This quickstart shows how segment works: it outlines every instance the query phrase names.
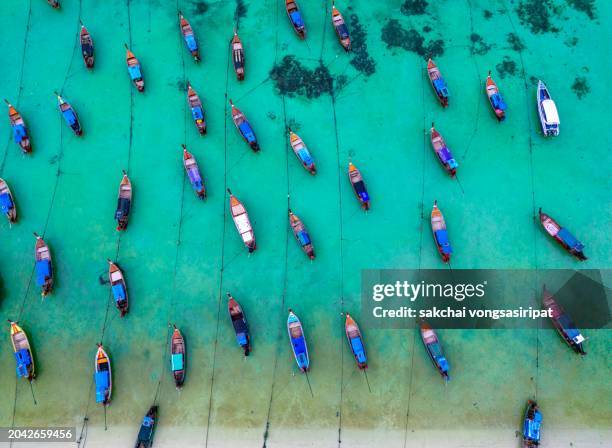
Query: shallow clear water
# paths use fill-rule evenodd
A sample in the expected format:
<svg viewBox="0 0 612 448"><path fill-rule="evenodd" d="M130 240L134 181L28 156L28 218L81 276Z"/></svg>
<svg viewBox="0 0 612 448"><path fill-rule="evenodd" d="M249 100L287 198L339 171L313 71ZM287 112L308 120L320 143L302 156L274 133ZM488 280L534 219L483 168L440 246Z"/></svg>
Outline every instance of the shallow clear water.
<svg viewBox="0 0 612 448"><path fill-rule="evenodd" d="M0 4L0 93L19 108L32 134L34 153L25 157L11 140L8 123L1 128L6 144L0 147L0 176L9 182L17 201L20 221L10 229L4 220L0 226L0 315L20 320L34 345L38 371L35 406L26 381L16 381L9 337L0 346L0 426L77 425L89 417L88 447L132 443L145 411L158 394L160 406L159 446L263 446L373 446L385 442L385 446L515 446L526 399L537 397L546 418L542 446L602 446L610 443L609 330L588 331L587 357L579 360L550 330L439 331L454 377L445 388L413 330L364 331L370 362L371 394L346 345L340 311L359 312L361 268L443 268L429 232L429 211L436 198L445 216L454 249L453 268L573 268L579 265L541 232L533 217L541 206L583 240L589 260L579 267L610 268L610 263L609 90L610 57L610 4L595 1L594 18L574 7L590 2L550 2L531 10L532 1L432 1L420 15L417 2L352 0L337 2L356 40L354 53L344 54L331 27L329 2L301 1L309 36L303 43L290 28L281 1L197 2L63 0L61 11L52 10L44 0L6 1ZM114 390L105 433L102 409L94 404L91 382L95 343L102 340L113 360ZM285 330L286 311L290 306L302 318L312 359L311 396L305 378L296 372ZM43 303L32 279L34 231L44 234L54 256L57 289ZM185 334L189 355L187 383L179 395L172 384L167 355L168 323L175 322ZM561 136L544 140L536 116L534 79L545 79L561 114ZM105 276L107 257L118 259L127 277L131 312L121 320L98 276ZM226 309L225 291L231 291L246 310L253 336L254 352L246 361L236 345ZM249 257L228 214L226 187L247 205L259 248ZM447 177L433 156L426 134L433 120L458 159L460 184ZM117 234L113 217L122 168L128 170L135 189L129 230ZM424 54L432 51L451 89L450 107L444 111L436 101L424 73ZM286 214L289 193L291 208L304 220L314 241L317 258L311 263L292 240ZM181 142L197 157L208 187L208 200L198 201L183 173ZM239 137L230 119L226 95L249 117L263 150L255 155ZM289 152L286 125L297 131L315 156L319 173L312 178ZM184 85L187 78L199 92L207 112L208 136L199 137L187 108ZM372 211L362 213L346 179L349 158L362 170L372 199ZM246 52L246 80L238 84L230 66L228 44L236 19ZM490 69L510 108L504 124L495 121L482 88ZM197 33L204 60L196 66L178 34L176 13L181 9ZM85 23L94 39L97 63L92 73L85 70L77 45L78 19ZM78 110L85 137L75 138L56 111L55 89ZM147 92L136 93L126 73L124 43L129 43L143 66Z"/></svg>

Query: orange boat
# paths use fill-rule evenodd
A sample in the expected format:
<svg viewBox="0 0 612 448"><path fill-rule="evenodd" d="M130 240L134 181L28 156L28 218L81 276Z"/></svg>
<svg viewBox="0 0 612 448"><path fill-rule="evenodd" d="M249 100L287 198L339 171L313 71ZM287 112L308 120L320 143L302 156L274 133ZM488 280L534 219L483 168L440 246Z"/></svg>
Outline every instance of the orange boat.
<svg viewBox="0 0 612 448"><path fill-rule="evenodd" d="M447 86L442 76L440 71L436 65L430 57L427 64L427 70L430 81L435 94L443 107L448 107L449 94Z"/></svg>
<svg viewBox="0 0 612 448"><path fill-rule="evenodd" d="M128 69L128 72L133 83L139 92L144 92L144 88L145 86L140 64L138 60L125 43L126 53L126 61Z"/></svg>
<svg viewBox="0 0 612 448"><path fill-rule="evenodd" d="M230 211L236 228L249 252L250 253L256 249L256 242L254 232L252 228L246 208L243 205L232 193L229 187L227 190L230 196Z"/></svg>
<svg viewBox="0 0 612 448"><path fill-rule="evenodd" d="M93 68L94 64L94 50L93 41L88 31L85 26L81 23L80 37L80 41L83 59L85 64L87 68Z"/></svg>
<svg viewBox="0 0 612 448"><path fill-rule="evenodd" d="M441 212L437 206L437 201L434 201L434 203L431 214L431 227L435 243L442 258L442 261L446 263L450 261L452 250L452 248L449 241L444 218Z"/></svg>
<svg viewBox="0 0 612 448"><path fill-rule="evenodd" d="M350 181L357 198L361 204L362 208L365 210L369 210L370 206L370 200L365 183L358 169L350 161L349 163L348 172Z"/></svg>
<svg viewBox="0 0 612 448"><path fill-rule="evenodd" d="M232 57L234 69L235 70L238 81L244 80L245 74L245 64L244 51L242 43L236 31L234 31L234 36L231 42L232 52Z"/></svg>
<svg viewBox="0 0 612 448"><path fill-rule="evenodd" d="M193 88L189 82L187 82L187 88L188 103L191 110L192 116L197 128L199 133L202 135L206 134L207 128L203 106L201 101L197 93Z"/></svg>
<svg viewBox="0 0 612 448"><path fill-rule="evenodd" d="M184 17L179 10L180 28L187 47L196 62L200 62L200 57L198 44L193 30L189 23Z"/></svg>
<svg viewBox="0 0 612 448"><path fill-rule="evenodd" d="M13 131L13 136L14 140L21 148L24 153L30 153L32 150L31 143L27 129L24 120L14 106L13 106L6 99L4 100L8 107L8 112L10 123L12 127Z"/></svg>
<svg viewBox="0 0 612 448"><path fill-rule="evenodd" d="M306 39L306 29L304 21L296 1L292 0L286 0L286 11L289 18L291 24L295 31L301 39Z"/></svg>
<svg viewBox="0 0 612 448"><path fill-rule="evenodd" d="M332 1L332 25L333 25L339 41L341 45L348 53L351 49L351 42L349 34L348 28L341 14Z"/></svg>
<svg viewBox="0 0 612 448"><path fill-rule="evenodd" d="M508 108L504 101L495 82L491 79L491 72L489 71L486 82L485 90L490 103L493 110L497 118L501 123L505 118L505 110Z"/></svg>

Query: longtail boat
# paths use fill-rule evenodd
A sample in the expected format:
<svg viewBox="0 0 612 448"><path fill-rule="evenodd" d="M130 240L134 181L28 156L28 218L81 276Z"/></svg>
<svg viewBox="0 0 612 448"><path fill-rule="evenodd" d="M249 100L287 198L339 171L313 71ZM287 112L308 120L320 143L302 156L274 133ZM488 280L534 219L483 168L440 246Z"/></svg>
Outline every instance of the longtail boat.
<svg viewBox="0 0 612 448"><path fill-rule="evenodd" d="M583 254L584 245L566 229L562 227L550 216L542 212L541 207L539 210L539 218L542 225L546 232L551 236L563 247L571 254L581 261L587 260L587 257Z"/></svg>
<svg viewBox="0 0 612 448"><path fill-rule="evenodd" d="M523 448L532 448L540 445L540 435L541 425L543 417L536 402L528 399L528 405L525 414L522 437L523 435Z"/></svg>
<svg viewBox="0 0 612 448"><path fill-rule="evenodd" d="M341 45L347 53L351 50L351 40L349 35L349 31L347 26L342 15L335 6L334 2L332 0L332 25L333 25L339 41Z"/></svg>
<svg viewBox="0 0 612 448"><path fill-rule="evenodd" d="M231 99L229 100L231 107L232 118L236 127L243 138L254 152L258 152L260 149L255 133L253 129L243 113L234 105Z"/></svg>
<svg viewBox="0 0 612 448"><path fill-rule="evenodd" d="M422 321L420 324L420 331L422 340L429 356L432 362L445 381L449 381L449 364L443 353L439 340L435 332L426 322Z"/></svg>
<svg viewBox="0 0 612 448"><path fill-rule="evenodd" d="M200 61L199 47L192 28L190 24L184 17L179 10L179 16L180 30L183 37L186 45L196 63Z"/></svg>
<svg viewBox="0 0 612 448"><path fill-rule="evenodd" d="M9 320L10 324L10 335L16 362L16 372L18 377L28 379L28 381L32 382L36 376L34 359L29 341L26 332L15 322Z"/></svg>
<svg viewBox="0 0 612 448"><path fill-rule="evenodd" d="M17 211L15 202L11 191L6 181L0 178L0 209L2 213L6 215L10 223L15 223L17 219Z"/></svg>
<svg viewBox="0 0 612 448"><path fill-rule="evenodd" d="M81 136L83 132L76 112L71 105L67 102L55 91L55 95L57 96L59 109L64 119L69 126L77 136Z"/></svg>
<svg viewBox="0 0 612 448"><path fill-rule="evenodd" d="M290 129L289 130L290 144L292 148L294 153L303 166L310 174L315 175L316 173L316 168L313 157L308 149L300 137Z"/></svg>
<svg viewBox="0 0 612 448"><path fill-rule="evenodd" d="M16 109L8 100L4 99L4 100L8 107L8 111L9 119L13 132L13 137L14 141L18 144L24 153L30 153L32 149L30 138L24 121L22 117Z"/></svg>
<svg viewBox="0 0 612 448"><path fill-rule="evenodd" d="M489 71L486 81L485 90L491 106L497 118L500 122L506 119L505 114L507 107L504 101L495 82L491 79L491 72Z"/></svg>
<svg viewBox="0 0 612 448"><path fill-rule="evenodd" d="M355 166L352 162L349 162L348 171L349 179L357 198L361 204L362 208L365 210L369 210L370 206L370 199L365 183L361 174L359 170Z"/></svg>
<svg viewBox="0 0 612 448"><path fill-rule="evenodd" d="M94 68L94 50L93 41L88 31L85 26L81 22L80 39L80 43L84 62L87 68Z"/></svg>
<svg viewBox="0 0 612 448"><path fill-rule="evenodd" d="M58 0L47 0L48 4L54 8L54 9L58 9L60 8L60 4Z"/></svg>
<svg viewBox="0 0 612 448"><path fill-rule="evenodd" d="M293 213L291 209L289 209L289 222L296 240L302 249L312 261L315 257L314 249L308 232L305 226L298 216Z"/></svg>
<svg viewBox="0 0 612 448"><path fill-rule="evenodd" d="M227 293L228 301L228 311L235 333L238 344L243 350L245 356L249 356L251 349L249 328L245 315L241 306L233 297L230 293Z"/></svg>
<svg viewBox="0 0 612 448"><path fill-rule="evenodd" d="M540 79L537 86L537 106L543 134L546 136L555 136L559 135L560 129L560 121L556 105L552 99L546 86Z"/></svg>
<svg viewBox="0 0 612 448"><path fill-rule="evenodd" d="M120 312L121 318L127 314L129 305L127 287L122 271L118 266L109 259L108 258L109 268L109 280L111 284L111 288L116 307Z"/></svg>
<svg viewBox="0 0 612 448"><path fill-rule="evenodd" d="M234 196L229 188L227 190L230 196L230 210L235 226L245 245L248 249L249 253L253 252L256 248L256 242L254 232L251 225L247 211L243 204Z"/></svg>
<svg viewBox="0 0 612 448"><path fill-rule="evenodd" d="M185 145L183 143L183 162L187 175L194 190L200 199L206 199L206 189L196 160L194 156L187 150Z"/></svg>
<svg viewBox="0 0 612 448"><path fill-rule="evenodd" d="M543 286L543 308L551 311L551 319L554 326L560 335L571 348L577 353L581 355L587 355L583 347L583 343L586 339L576 327L570 316L566 312L560 304L559 305L550 292Z"/></svg>
<svg viewBox="0 0 612 448"><path fill-rule="evenodd" d="M291 24L295 31L301 39L306 39L306 29L305 24L298 6L296 1L292 0L286 0L286 11L289 18Z"/></svg>
<svg viewBox="0 0 612 448"><path fill-rule="evenodd" d="M115 219L118 223L117 228L118 231L122 231L127 229L133 193L131 183L125 171L123 171L123 176L119 188L118 200L115 215Z"/></svg>
<svg viewBox="0 0 612 448"><path fill-rule="evenodd" d="M289 309L289 313L287 321L287 325L288 333L295 359L299 368L303 372L308 372L310 363L307 346L301 322L291 309Z"/></svg>
<svg viewBox="0 0 612 448"><path fill-rule="evenodd" d="M430 58L427 64L427 73L431 83L433 89L436 96L443 107L447 107L449 99L449 94L447 86L445 81L442 76L440 71L434 61Z"/></svg>
<svg viewBox="0 0 612 448"><path fill-rule="evenodd" d="M189 82L187 82L187 98L189 106L191 110L192 116L197 128L199 133L202 135L206 134L207 128L203 106L201 101L198 95Z"/></svg>
<svg viewBox="0 0 612 448"><path fill-rule="evenodd" d="M245 76L245 64L244 49L241 41L235 29L234 34L231 43L231 47L233 64L234 68L238 81L244 80Z"/></svg>
<svg viewBox="0 0 612 448"><path fill-rule="evenodd" d="M436 130L433 122L430 132L431 145L439 161L443 167L451 177L455 176L458 165L451 152L440 133Z"/></svg>
<svg viewBox="0 0 612 448"><path fill-rule="evenodd" d="M125 43L126 53L126 60L128 71L130 77L132 82L139 92L144 92L145 85L144 80L141 69L141 65L138 60Z"/></svg>
<svg viewBox="0 0 612 448"><path fill-rule="evenodd" d="M431 214L431 226L435 244L442 258L442 262L449 263L452 252L452 248L449 239L444 218L437 205L437 201L434 201L434 203Z"/></svg>
<svg viewBox="0 0 612 448"><path fill-rule="evenodd" d="M51 253L49 247L42 238L37 233L33 233L36 238L35 251L35 268L36 282L39 287L41 287L41 294L43 298L52 292L53 286L53 280L54 274L53 270Z"/></svg>
<svg viewBox="0 0 612 448"><path fill-rule="evenodd" d="M151 448L153 444L153 440L158 410L158 405L154 405L150 407L147 413L143 419L136 441L135 448Z"/></svg>
<svg viewBox="0 0 612 448"><path fill-rule="evenodd" d="M183 386L186 375L186 347L184 338L179 329L174 324L173 328L173 332L171 340L171 349L170 353L171 359L171 368L175 383L176 388L179 389Z"/></svg>
<svg viewBox="0 0 612 448"><path fill-rule="evenodd" d="M96 353L94 365L94 377L96 396L96 403L100 403L105 406L110 405L112 390L112 376L110 359L103 347L102 344L98 344L98 348Z"/></svg>
<svg viewBox="0 0 612 448"><path fill-rule="evenodd" d="M351 316L347 312L345 323L345 331L349 345L354 356L358 367L361 370L368 368L367 361L367 356L361 333L357 324Z"/></svg>

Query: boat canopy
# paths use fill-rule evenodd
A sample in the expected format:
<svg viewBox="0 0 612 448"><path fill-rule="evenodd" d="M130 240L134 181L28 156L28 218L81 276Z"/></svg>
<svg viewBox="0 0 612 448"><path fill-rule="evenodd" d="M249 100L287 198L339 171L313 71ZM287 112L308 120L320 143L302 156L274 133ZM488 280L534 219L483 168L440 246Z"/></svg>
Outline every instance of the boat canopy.
<svg viewBox="0 0 612 448"><path fill-rule="evenodd" d="M243 319L240 319L232 321L233 325L236 335L236 340L240 346L248 346L248 327Z"/></svg>
<svg viewBox="0 0 612 448"><path fill-rule="evenodd" d="M62 114L67 123L72 127L78 123L76 115L72 109L73 108L70 108L63 111L62 110Z"/></svg>
<svg viewBox="0 0 612 448"><path fill-rule="evenodd" d="M542 414L536 410L533 419L526 419L524 425L524 432L523 434L525 438L531 441L540 441L540 428L542 420Z"/></svg>
<svg viewBox="0 0 612 448"><path fill-rule="evenodd" d="M290 17L291 21L296 27L300 28L304 27L304 23L300 13L299 11L295 11L290 13Z"/></svg>
<svg viewBox="0 0 612 448"><path fill-rule="evenodd" d="M249 232L251 232L252 228L247 216L246 213L244 213L240 215L235 217L234 219L239 232L239 233L243 234Z"/></svg>
<svg viewBox="0 0 612 448"><path fill-rule="evenodd" d="M191 108L192 116L194 120L200 120L204 119L204 114L203 110L201 106L195 106Z"/></svg>
<svg viewBox="0 0 612 448"><path fill-rule="evenodd" d="M241 124L240 122L239 128L240 132L247 141L248 143L252 143L256 141L256 137L253 130L250 125L245 119Z"/></svg>
<svg viewBox="0 0 612 448"><path fill-rule="evenodd" d="M192 32L192 34L189 34L185 35L185 41L187 46L190 51L195 51L199 48L198 47L195 37Z"/></svg>
<svg viewBox="0 0 612 448"><path fill-rule="evenodd" d="M2 212L2 213L6 214L10 212L10 211L14 206L14 204L9 193L5 192L5 193L0 194L0 208Z"/></svg>
<svg viewBox="0 0 612 448"><path fill-rule="evenodd" d="M129 215L130 207L130 200L127 198L119 198L118 201L117 209L115 214L115 218L119 220L128 216Z"/></svg>
<svg viewBox="0 0 612 448"><path fill-rule="evenodd" d="M491 102L494 108L503 111L507 110L507 106L503 100L502 96L498 93L491 95Z"/></svg>
<svg viewBox="0 0 612 448"><path fill-rule="evenodd" d="M438 150L438 154L441 160L444 164L451 164L451 162L455 162L452 154L448 148L448 147L445 146Z"/></svg>
<svg viewBox="0 0 612 448"><path fill-rule="evenodd" d="M362 341L360 337L356 337L352 339L350 339L350 341L351 347L353 352L356 357L358 362L362 363L366 362L366 356L364 348Z"/></svg>
<svg viewBox="0 0 612 448"><path fill-rule="evenodd" d="M585 339L581 334L579 330L575 328L575 324L571 320L568 315L564 313L560 316L559 316L557 320L559 324L562 328L567 336L569 338L578 344L584 341Z"/></svg>
<svg viewBox="0 0 612 448"><path fill-rule="evenodd" d="M195 185L199 182L201 187L201 183L202 179L198 168L194 166L193 166L188 169L188 176L190 180L191 183Z"/></svg>
<svg viewBox="0 0 612 448"><path fill-rule="evenodd" d="M119 302L126 299L126 292L124 287L121 283L112 286L112 292L116 302Z"/></svg>
<svg viewBox="0 0 612 448"><path fill-rule="evenodd" d="M38 286L42 286L46 283L47 279L51 278L52 274L52 270L51 263L49 259L37 260L35 265L36 271L36 280Z"/></svg>
<svg viewBox="0 0 612 448"><path fill-rule="evenodd" d="M343 23L344 24L338 25L336 26L336 30L340 38L341 39L345 39L349 38L349 34L347 26Z"/></svg>
<svg viewBox="0 0 612 448"><path fill-rule="evenodd" d="M27 132L25 127L23 124L13 125L13 133L14 141L19 144L20 142L26 138L27 138Z"/></svg>
<svg viewBox="0 0 612 448"><path fill-rule="evenodd" d="M437 94L443 97L448 97L449 95L447 87L445 82L442 78L438 78L438 79L433 80L433 84L435 91L436 89Z"/></svg>
<svg viewBox="0 0 612 448"><path fill-rule="evenodd" d="M447 232L444 228L440 230L436 230L434 234L436 242L444 254L452 254L452 248L449 241Z"/></svg>
<svg viewBox="0 0 612 448"><path fill-rule="evenodd" d="M579 251L583 249L584 245L579 241L565 228L561 228L556 235L559 238L571 249Z"/></svg>
<svg viewBox="0 0 612 448"><path fill-rule="evenodd" d="M302 230L297 233L297 237L299 241L302 246L305 246L312 243L311 242L309 235L306 231Z"/></svg>
<svg viewBox="0 0 612 448"><path fill-rule="evenodd" d="M130 76L132 80L136 81L137 80L142 79L140 64L139 64L132 66L128 66L128 71Z"/></svg>
<svg viewBox="0 0 612 448"><path fill-rule="evenodd" d="M297 152L297 154L299 158L304 164L309 165L313 164L314 162L311 155L308 150L304 147L301 147Z"/></svg>
<svg viewBox="0 0 612 448"><path fill-rule="evenodd" d="M106 398L106 394L109 388L110 384L110 377L108 371L99 371L101 372L96 372L94 376L96 388L96 402L99 403L104 402Z"/></svg>
<svg viewBox="0 0 612 448"><path fill-rule="evenodd" d="M544 115L545 120L547 125L559 125L560 122L556 106L553 100L546 99L541 102L541 104Z"/></svg>
<svg viewBox="0 0 612 448"><path fill-rule="evenodd" d="M32 363L31 355L29 349L23 348L18 351L14 353L16 361L16 372L19 377L28 377L28 368Z"/></svg>
<svg viewBox="0 0 612 448"><path fill-rule="evenodd" d="M93 52L94 50L92 45L90 44L83 44L81 45L82 49L82 52L84 56L89 57L93 56Z"/></svg>
<svg viewBox="0 0 612 448"><path fill-rule="evenodd" d="M365 186L365 183L363 181L359 181L353 184L353 185L356 192L360 199L364 202L369 200L369 196Z"/></svg>
<svg viewBox="0 0 612 448"><path fill-rule="evenodd" d="M181 352L177 354L172 354L171 357L171 367L173 372L179 371L184 369L184 356Z"/></svg>

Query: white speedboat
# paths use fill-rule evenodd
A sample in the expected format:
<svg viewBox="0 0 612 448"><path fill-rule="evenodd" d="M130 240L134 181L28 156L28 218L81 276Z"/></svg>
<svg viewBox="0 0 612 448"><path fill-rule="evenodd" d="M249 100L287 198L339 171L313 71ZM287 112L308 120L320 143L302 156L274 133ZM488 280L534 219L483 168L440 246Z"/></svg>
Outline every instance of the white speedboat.
<svg viewBox="0 0 612 448"><path fill-rule="evenodd" d="M557 136L559 133L560 120L556 106L549 93L547 88L544 83L540 80L537 87L537 99L538 111L541 123L543 134L546 136Z"/></svg>

